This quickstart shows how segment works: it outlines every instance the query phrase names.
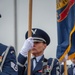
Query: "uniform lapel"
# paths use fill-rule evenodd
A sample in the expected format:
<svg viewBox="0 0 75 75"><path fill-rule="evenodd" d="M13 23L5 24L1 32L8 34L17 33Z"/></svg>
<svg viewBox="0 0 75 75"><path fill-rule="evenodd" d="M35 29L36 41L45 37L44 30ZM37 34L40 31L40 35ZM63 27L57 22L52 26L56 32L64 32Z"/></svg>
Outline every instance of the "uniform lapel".
<svg viewBox="0 0 75 75"><path fill-rule="evenodd" d="M42 56L42 57L38 63L37 64L33 72L33 73L38 71L42 70L42 68L43 62L42 62L44 58L44 56Z"/></svg>

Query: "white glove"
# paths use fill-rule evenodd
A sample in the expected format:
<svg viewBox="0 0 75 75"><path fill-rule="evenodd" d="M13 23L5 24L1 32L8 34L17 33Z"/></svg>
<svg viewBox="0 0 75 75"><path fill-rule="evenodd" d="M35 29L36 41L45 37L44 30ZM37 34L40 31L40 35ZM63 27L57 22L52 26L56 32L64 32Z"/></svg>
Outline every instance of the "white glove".
<svg viewBox="0 0 75 75"><path fill-rule="evenodd" d="M32 37L28 37L30 38L26 39L21 49L20 54L21 54L25 57L29 56L28 55L28 51L32 49L33 47L33 38Z"/></svg>

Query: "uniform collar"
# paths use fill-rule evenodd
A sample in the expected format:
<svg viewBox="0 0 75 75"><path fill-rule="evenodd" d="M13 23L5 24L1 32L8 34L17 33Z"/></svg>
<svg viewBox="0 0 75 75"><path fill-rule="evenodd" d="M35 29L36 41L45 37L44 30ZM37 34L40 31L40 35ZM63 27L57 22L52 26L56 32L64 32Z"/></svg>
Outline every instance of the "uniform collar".
<svg viewBox="0 0 75 75"><path fill-rule="evenodd" d="M37 62L39 62L39 61L42 57L44 55L41 55L36 57L35 56L33 56L31 57L34 58L35 57L36 59Z"/></svg>

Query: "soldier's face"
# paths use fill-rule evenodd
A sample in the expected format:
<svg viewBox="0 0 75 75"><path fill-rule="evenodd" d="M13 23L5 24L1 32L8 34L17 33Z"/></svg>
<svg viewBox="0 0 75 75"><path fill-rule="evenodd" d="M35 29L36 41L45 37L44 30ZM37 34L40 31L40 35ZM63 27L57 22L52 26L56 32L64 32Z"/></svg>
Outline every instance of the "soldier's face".
<svg viewBox="0 0 75 75"><path fill-rule="evenodd" d="M34 56L38 56L43 54L45 49L47 45L45 43L41 42L34 42L34 47L33 45L32 53Z"/></svg>

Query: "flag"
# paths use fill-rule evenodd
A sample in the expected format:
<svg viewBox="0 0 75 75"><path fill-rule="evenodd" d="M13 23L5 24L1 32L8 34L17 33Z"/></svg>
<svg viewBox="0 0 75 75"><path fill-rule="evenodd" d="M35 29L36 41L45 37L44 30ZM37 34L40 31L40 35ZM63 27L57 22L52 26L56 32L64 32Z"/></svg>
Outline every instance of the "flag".
<svg viewBox="0 0 75 75"><path fill-rule="evenodd" d="M56 5L57 9L56 7L57 11L57 33L58 41L56 57L61 61L64 59L67 54L68 54L68 59L70 59L74 57L75 57L75 0L56 0Z"/></svg>

